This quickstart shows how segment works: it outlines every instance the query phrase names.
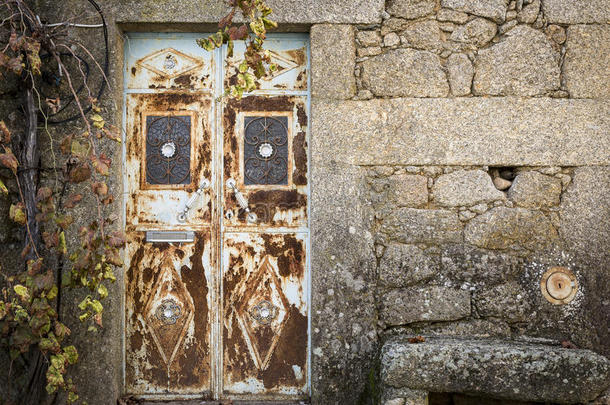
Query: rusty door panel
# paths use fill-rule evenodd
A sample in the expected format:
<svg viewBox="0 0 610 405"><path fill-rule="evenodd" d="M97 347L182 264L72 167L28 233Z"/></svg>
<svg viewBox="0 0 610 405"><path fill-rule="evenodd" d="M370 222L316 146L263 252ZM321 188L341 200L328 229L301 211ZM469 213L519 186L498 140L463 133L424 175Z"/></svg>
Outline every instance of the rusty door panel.
<svg viewBox="0 0 610 405"><path fill-rule="evenodd" d="M125 165L124 180L125 222L128 241L125 251L125 390L129 394L148 399L223 398L278 400L307 398L309 389L308 282L308 227L309 173L308 165L309 53L306 35L271 35L265 43L278 70L261 81L261 88L239 100L221 98L243 56L244 45L236 43L234 56L226 59L226 48L207 53L197 47L195 40L205 34L129 34L125 43ZM185 219L179 216L192 196L199 195ZM146 242L145 231L150 231L150 240L175 240L182 237L183 242ZM205 180L207 189L195 194Z"/></svg>
<svg viewBox="0 0 610 405"><path fill-rule="evenodd" d="M177 214L179 210L196 190L203 179L211 180L213 175L212 155L213 151L211 128L213 109L212 97L199 94L179 93L157 93L155 94L128 94L126 100L126 178L127 184L126 221L131 229L146 227L159 228L181 226L186 225L178 221ZM202 193L189 215L185 224L209 224L212 216L213 190L209 189ZM173 173L163 178L151 177L146 171L158 170L159 165L165 168L166 161L161 148L167 143L174 144L174 158L171 162L167 160L167 173ZM164 122L170 119L179 122L183 127L170 130L165 128L176 124ZM170 131L180 131L177 136ZM190 137L187 142L186 138L187 132Z"/></svg>
<svg viewBox="0 0 610 405"><path fill-rule="evenodd" d="M245 97L240 100L229 100L225 107L223 116L224 138L224 178L235 180L239 189L248 199L251 210L256 214L258 219L256 223L247 223L246 213L238 207L235 197L225 190L224 211L234 213L231 217L225 216L224 222L226 227L251 228L264 226L283 227L307 227L308 158L307 151L307 127L308 123L306 97L285 95L269 97L253 96ZM254 169L259 169L261 165L265 165L254 179L248 177L248 162L255 162ZM269 144L271 156L266 159L262 158L259 150ZM286 131L286 139L275 140L280 134L273 127ZM265 173L272 174L274 169L279 175L265 177ZM285 165L285 170L275 170L280 165ZM271 131L265 132L265 126L270 126ZM280 146L282 151L286 156L279 156ZM246 131L254 131L247 136Z"/></svg>
<svg viewBox="0 0 610 405"><path fill-rule="evenodd" d="M211 251L211 229L196 231L194 243L145 243L144 232L129 232L126 250L126 317L125 322L126 342L126 391L131 394L177 393L181 394L204 393L210 390L210 345L211 315L210 281L212 276Z"/></svg>
<svg viewBox="0 0 610 405"><path fill-rule="evenodd" d="M131 89L152 89L193 90L212 89L214 81L214 74L215 68L214 53L204 51L194 42L202 35L194 34L157 34L154 39L145 34L130 34L129 39L125 45L127 59L126 64L126 88Z"/></svg>
<svg viewBox="0 0 610 405"><path fill-rule="evenodd" d="M302 396L306 395L307 377L307 344L308 336L306 272L307 266L306 233L225 233L223 248L223 362L224 394L258 394L265 397Z"/></svg>
<svg viewBox="0 0 610 405"><path fill-rule="evenodd" d="M297 91L306 91L308 86L308 58L307 51L308 41L302 37L298 38L297 37L291 38L287 36L270 36L265 42L265 48L269 51L272 63L276 64L277 68L274 72L269 73L259 81L260 86L259 89L263 91L274 90ZM225 79L224 83L225 89L237 82L238 66L242 61L245 48L243 42L236 42L235 44L233 57L227 58L227 62L225 66Z"/></svg>

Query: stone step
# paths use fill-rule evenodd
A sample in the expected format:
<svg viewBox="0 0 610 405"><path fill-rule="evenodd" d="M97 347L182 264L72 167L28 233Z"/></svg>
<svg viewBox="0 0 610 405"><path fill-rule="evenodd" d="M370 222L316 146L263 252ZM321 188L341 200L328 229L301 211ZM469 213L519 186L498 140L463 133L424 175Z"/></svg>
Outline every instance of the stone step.
<svg viewBox="0 0 610 405"><path fill-rule="evenodd" d="M430 337L419 343L409 343L407 338L392 339L384 344L381 355L381 382L386 392L384 397L389 404L394 396L401 391L464 393L512 400L550 402L565 404L586 402L594 399L610 386L610 361L605 357L590 350L568 349L563 347L503 340Z"/></svg>

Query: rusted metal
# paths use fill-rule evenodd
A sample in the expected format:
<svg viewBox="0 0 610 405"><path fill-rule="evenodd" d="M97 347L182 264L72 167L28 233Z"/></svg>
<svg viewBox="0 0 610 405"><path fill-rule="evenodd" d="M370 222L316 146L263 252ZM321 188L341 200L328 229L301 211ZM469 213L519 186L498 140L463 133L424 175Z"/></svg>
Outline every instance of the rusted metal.
<svg viewBox="0 0 610 405"><path fill-rule="evenodd" d="M145 243L142 232L129 232L126 253L126 350L126 387L128 392L134 394L169 393L205 393L210 387L209 361L210 357L209 281L211 277L211 257L210 230L196 231L196 242L187 244L171 243Z"/></svg>
<svg viewBox="0 0 610 405"><path fill-rule="evenodd" d="M243 44L236 44L234 57L223 61L224 49L209 53L195 48L196 34L135 34L126 41L125 120L125 216L128 241L125 253L125 391L137 397L166 400L183 398L261 400L301 400L308 397L309 381L308 205L308 43L302 36L271 37L266 43L279 70L262 79L260 90L239 100L220 100L225 85L230 83L243 55ZM235 180L229 188L227 179Z"/></svg>
<svg viewBox="0 0 610 405"><path fill-rule="evenodd" d="M180 225L176 213L178 207L183 207L190 197L191 193L195 192L202 180L212 178L212 153L211 114L213 101L211 97L204 94L183 94L179 93L161 94L127 94L127 111L126 168L128 199L127 197L126 217L129 224L135 226L170 227ZM172 116L191 117L189 180L188 184L150 184L147 180L147 160L150 156L146 151L147 117ZM207 190L198 201L196 206L192 208L186 222L193 224L211 221L212 190Z"/></svg>
<svg viewBox="0 0 610 405"><path fill-rule="evenodd" d="M306 395L307 357L307 328L306 245L305 235L297 233L256 233L237 232L224 234L223 259L223 305L224 389L226 393L236 393Z"/></svg>
<svg viewBox="0 0 610 405"><path fill-rule="evenodd" d="M231 219L226 219L225 227L255 227L264 225L276 227L307 227L307 165L306 140L307 126L306 97L281 95L273 97L248 96L240 100L230 100L225 107L223 117L224 139L224 177L235 179L238 187L249 201L251 211L257 215L258 220L256 224L247 223L245 210L240 210L236 200L232 198L225 198L224 205L225 212L231 211L235 213ZM287 171L285 184L247 184L245 163L248 158L245 153L248 145L245 139L245 132L248 122L244 119L253 117L285 118L287 123Z"/></svg>

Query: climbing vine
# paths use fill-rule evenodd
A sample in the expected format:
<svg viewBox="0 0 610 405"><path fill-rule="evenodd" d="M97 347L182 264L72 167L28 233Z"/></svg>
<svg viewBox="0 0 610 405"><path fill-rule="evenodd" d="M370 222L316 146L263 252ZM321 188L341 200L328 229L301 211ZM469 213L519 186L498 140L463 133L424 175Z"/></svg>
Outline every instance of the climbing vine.
<svg viewBox="0 0 610 405"><path fill-rule="evenodd" d="M276 70L277 66L271 62L270 54L263 46L267 31L277 27L277 23L269 17L273 10L262 0L228 0L231 10L219 23L219 31L208 37L197 40L197 44L209 52L227 43L227 56L232 58L234 49L234 40L244 40L246 45L244 59L238 67L237 83L228 87L224 94L240 99L244 92L249 92L258 88L259 84L258 80L262 78L269 73ZM248 23L234 24L234 19L239 10Z"/></svg>
<svg viewBox="0 0 610 405"><path fill-rule="evenodd" d="M67 375L68 368L79 360L76 346L67 344L71 331L61 317L60 304L63 291L75 290L82 294L76 314L92 333L103 327L103 302L109 293L108 284L115 281L115 270L123 265L119 251L125 244L124 234L113 229L118 218L109 208L114 199L107 181L112 169L112 159L102 151L111 143L120 141L118 130L107 123L99 99L107 82L108 51L106 27L103 15L94 0L86 0L100 13L106 44L106 60L100 63L85 46L68 33L71 28L83 24L43 22L24 0L4 0L0 6L0 81L16 84L22 100L23 120L0 120L0 165L5 181L0 178L0 196L11 201L9 218L21 231L23 243L20 258L21 268L0 269L0 344L9 354L8 381L2 383L8 390L15 389L14 372L19 365L26 377L17 389L0 402L31 404L55 401L58 391L65 390L68 404L78 400L77 387ZM275 68L263 46L267 30L277 26L270 18L271 10L262 0L227 0L232 10L219 22L219 32L196 42L208 52L227 43L229 56L232 56L234 40L244 40L246 44L245 59L239 67L238 82L227 91L228 96L237 97L258 87L258 80ZM94 201L95 213L93 220L87 221L76 214L80 204L90 200ZM89 59L101 78L102 85L96 90L89 87L90 66L84 60ZM44 152L53 164L52 168L41 168L41 138L46 142ZM51 94L41 89L50 84L64 90ZM232 22L239 11L247 22L236 25ZM74 121L80 122L80 131L66 124ZM52 123L60 128L52 135L48 128ZM45 177L40 174L48 169L53 175ZM41 387L45 387L48 396L45 400Z"/></svg>
<svg viewBox="0 0 610 405"><path fill-rule="evenodd" d="M91 55L84 46L66 35L69 24L48 26L21 0L10 0L3 3L0 37L0 73L5 82L15 82L23 96L24 126L11 129L4 121L0 121L0 164L12 174L13 185L0 181L0 192L8 198L11 190L16 195L9 211L10 220L23 228L24 244L21 254L23 269L0 269L2 288L0 292L0 344L8 349L10 360L6 387L10 390L16 362L24 367L28 378L17 398L23 403L41 403L40 385L45 385L48 395L64 388L69 403L77 400L76 388L71 379L65 377L67 368L78 361L78 352L75 346L64 344L71 331L61 319L58 299L63 289L85 288L86 294L78 306L78 318L89 323L88 329L94 331L102 327L102 300L108 296L107 283L115 281L114 268L122 265L119 252L124 243L122 233L109 230L114 220L106 207L114 200L106 183L112 160L101 151L101 145L107 141L116 142L120 139L116 130L106 124L97 100L89 86L83 67L83 58L76 55L75 48ZM62 108L62 103L72 102L85 130L65 136L58 142L47 133L51 144L49 152L54 163L55 180L42 185L40 169L39 125L47 128L48 116ZM96 218L88 224L76 221L71 212L87 194L92 194L97 207ZM45 97L41 89L44 84L44 74L49 66L56 74L56 86L66 88L66 99ZM77 70L67 66L67 59L77 59ZM73 194L63 196L69 184L75 185ZM76 241L68 246L68 237Z"/></svg>

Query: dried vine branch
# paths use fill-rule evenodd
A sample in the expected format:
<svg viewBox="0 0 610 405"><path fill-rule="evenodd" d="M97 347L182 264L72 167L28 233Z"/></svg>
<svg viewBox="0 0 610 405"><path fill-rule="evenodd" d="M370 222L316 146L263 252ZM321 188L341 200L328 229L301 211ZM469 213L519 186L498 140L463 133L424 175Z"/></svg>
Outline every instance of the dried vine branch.
<svg viewBox="0 0 610 405"><path fill-rule="evenodd" d="M70 379L64 378L68 366L77 362L78 354L76 347L63 343L71 331L59 319L57 298L62 288L84 288L89 291L79 305L81 321L91 321L90 331L102 327L102 301L108 294L106 283L115 280L113 268L121 265L119 250L125 242L122 233L103 230L113 222L106 206L113 200L104 179L109 174L111 160L99 151L98 143L119 138L105 123L81 65L82 59L69 47L76 43L64 34L70 24L59 26L45 26L23 0L8 0L2 5L5 15L0 26L0 39L4 41L0 55L0 74L5 78L18 82L23 93L24 127L11 129L0 120L1 144L0 164L13 172L17 193L17 202L11 205L10 218L23 227L26 235L22 257L25 263L24 270L15 274L0 273L4 278L0 296L0 345L7 348L11 359L25 365L27 381L14 396L22 404L41 403L42 395L40 388L46 385L46 393L53 394L60 388L67 391L68 403L77 400L76 388ZM42 77L43 61L56 63L56 75L69 92L65 99L46 99L46 108L50 111L60 109L62 103L75 103L82 124L86 129L82 134L65 136L59 143L59 149L63 152L64 178L55 189L41 184L38 170L30 170L40 166L40 151L38 143L38 128ZM62 209L73 209L91 191L98 207L96 220L77 228L71 215L62 212L61 198L68 182L81 192L70 194ZM71 55L78 63L76 71L71 71L64 62L65 55ZM67 232L80 239L80 244L69 249L66 243ZM74 84L74 75L80 76L81 88L89 96L83 100ZM61 278L56 263L70 263L71 268ZM0 191L8 197L9 189L0 181ZM105 72L87 50L86 55L94 60L105 80ZM69 49L64 54L59 49ZM79 49L86 49L81 43ZM11 363L9 378L13 368Z"/></svg>
<svg viewBox="0 0 610 405"><path fill-rule="evenodd" d="M115 218L108 207L114 199L105 180L111 171L112 160L101 151L103 142L121 142L116 129L106 124L98 100L107 84L108 47L102 64L86 46L68 35L71 28L84 25L71 20L45 25L24 0L4 0L0 5L0 80L17 82L22 96L23 126L7 125L0 116L0 169L10 171L13 177L12 183L0 181L0 198L11 198L10 218L24 232L23 268L10 272L0 269L0 347L7 349L12 362L8 366L8 390L15 384L12 378L18 364L23 370L24 384L11 394L16 403L29 405L52 401L54 397L44 398L44 387L48 394L57 394L58 390L65 390L69 404L78 399L76 387L66 375L69 366L78 362L77 348L66 343L71 332L59 317L61 290L76 289L84 291L84 297L78 306L80 321L88 323L90 332L102 328L103 299L108 296L108 283L115 281L114 270L122 265L119 251L125 244L124 234L111 230ZM232 10L219 23L219 32L205 39L198 40L198 44L209 51L226 44L231 57L235 40L244 40L246 45L243 63L239 67L238 83L229 88L227 95L238 97L259 87L258 80L276 68L263 46L267 30L277 26L269 17L271 10L263 0L227 0ZM56 178L50 186L42 176L38 126L43 126L51 146L53 165ZM73 218L69 212L86 198L93 198L96 205L96 218L88 223ZM47 129L49 123L60 124L78 119L84 130L79 133L63 134L62 139L55 139ZM67 91L64 96L46 97L41 88L45 82L44 74L50 69L57 86ZM102 78L97 92L91 88L88 80L89 68L84 59L91 60ZM95 0L84 0L93 6L99 15L106 45L108 39L104 17ZM67 111L68 106L77 112L62 120L49 117ZM239 11L248 23L234 25L233 20ZM66 240L78 240L74 246L68 246ZM68 59L76 62L75 67L65 63ZM73 193L65 197L66 189L74 189ZM55 157L56 149L63 154Z"/></svg>

